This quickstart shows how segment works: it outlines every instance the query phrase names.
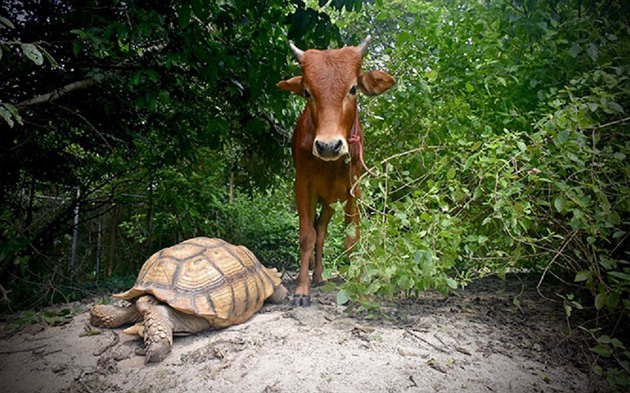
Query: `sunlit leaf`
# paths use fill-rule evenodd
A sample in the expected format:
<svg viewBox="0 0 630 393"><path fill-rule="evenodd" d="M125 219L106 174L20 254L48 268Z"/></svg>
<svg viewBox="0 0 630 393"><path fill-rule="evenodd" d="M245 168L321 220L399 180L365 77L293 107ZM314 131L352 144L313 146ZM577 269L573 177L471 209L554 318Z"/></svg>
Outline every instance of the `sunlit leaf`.
<svg viewBox="0 0 630 393"><path fill-rule="evenodd" d="M0 16L0 24L4 24L3 25L12 29L15 29L15 25L8 19L2 16ZM1 25L0 27L2 27Z"/></svg>
<svg viewBox="0 0 630 393"><path fill-rule="evenodd" d="M580 282L585 281L591 278L591 275L590 271L581 271L577 273L574 279L574 282Z"/></svg>
<svg viewBox="0 0 630 393"><path fill-rule="evenodd" d="M37 65L39 66L43 64L43 56L39 49L38 49L36 45L28 43L22 43L21 46L23 52L26 57L27 57Z"/></svg>
<svg viewBox="0 0 630 393"><path fill-rule="evenodd" d="M349 300L350 299L349 295L347 291L342 289L337 293L336 300L337 305L342 305L346 304Z"/></svg>

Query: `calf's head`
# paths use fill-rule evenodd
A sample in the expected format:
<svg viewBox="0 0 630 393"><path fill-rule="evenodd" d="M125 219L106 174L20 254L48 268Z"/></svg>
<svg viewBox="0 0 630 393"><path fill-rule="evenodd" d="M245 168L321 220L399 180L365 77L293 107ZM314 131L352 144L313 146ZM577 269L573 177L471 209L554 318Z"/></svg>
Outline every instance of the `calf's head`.
<svg viewBox="0 0 630 393"><path fill-rule="evenodd" d="M278 87L304 97L308 100L305 110L311 117L310 121L314 128L314 138L312 152L314 156L327 161L336 160L349 153L348 142L353 128L358 121L357 96L359 92L369 96L379 95L393 86L394 80L390 75L382 71L361 72L362 60L366 53L371 36L368 36L359 46L328 50L319 50L311 49L303 51L291 43L290 46L302 69L303 74L277 83Z"/></svg>

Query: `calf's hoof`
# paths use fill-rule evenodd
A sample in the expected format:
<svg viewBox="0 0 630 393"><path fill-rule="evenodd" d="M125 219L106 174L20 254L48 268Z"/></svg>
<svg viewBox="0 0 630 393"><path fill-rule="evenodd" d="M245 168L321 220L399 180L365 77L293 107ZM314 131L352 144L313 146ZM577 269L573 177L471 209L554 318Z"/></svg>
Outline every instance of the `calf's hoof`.
<svg viewBox="0 0 630 393"><path fill-rule="evenodd" d="M292 305L295 306L303 307L307 307L311 305L311 302L310 295L301 295L295 294L292 300Z"/></svg>

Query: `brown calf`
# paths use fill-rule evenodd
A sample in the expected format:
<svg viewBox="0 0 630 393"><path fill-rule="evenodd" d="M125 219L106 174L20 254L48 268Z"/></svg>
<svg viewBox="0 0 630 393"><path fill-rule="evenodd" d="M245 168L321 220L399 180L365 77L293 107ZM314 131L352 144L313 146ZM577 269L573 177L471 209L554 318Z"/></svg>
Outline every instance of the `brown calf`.
<svg viewBox="0 0 630 393"><path fill-rule="evenodd" d="M361 72L362 57L367 53L367 47L370 39L369 35L358 47L348 47L332 50L300 50L291 43L291 49L301 66L303 74L278 83L277 87L305 97L308 101L295 127L292 142L292 152L296 174L295 185L296 201L299 218L300 267L293 303L300 306L310 306L309 265L314 261L312 283L322 283L322 252L328 224L334 212L330 205L338 201L346 201L344 209L346 225L353 223L355 227L355 236L346 235L345 242L347 251L353 247L359 236L359 213L355 204L355 197L360 198L360 191L357 185L353 196L350 192L353 180L360 176L363 132L359 120L357 96L359 91L369 96L379 95L393 86L395 80L388 74L381 71ZM323 207L316 218L316 207L319 202Z"/></svg>

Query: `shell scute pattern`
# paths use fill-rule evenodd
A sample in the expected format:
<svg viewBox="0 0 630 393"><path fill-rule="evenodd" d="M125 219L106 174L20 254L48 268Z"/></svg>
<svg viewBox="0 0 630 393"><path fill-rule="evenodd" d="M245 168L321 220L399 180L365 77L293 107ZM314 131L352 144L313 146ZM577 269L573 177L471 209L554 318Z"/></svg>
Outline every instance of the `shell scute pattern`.
<svg viewBox="0 0 630 393"><path fill-rule="evenodd" d="M114 296L118 298L130 300L147 293L152 294L161 301L182 312L202 316L214 323L220 324L217 320L224 320L232 323L251 316L273 292L280 282L278 277L273 277L247 248L240 246L234 246L219 239L194 238L159 252L151 256L144 265L133 288L126 292Z"/></svg>

